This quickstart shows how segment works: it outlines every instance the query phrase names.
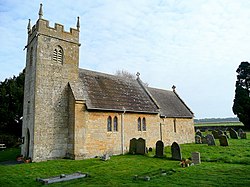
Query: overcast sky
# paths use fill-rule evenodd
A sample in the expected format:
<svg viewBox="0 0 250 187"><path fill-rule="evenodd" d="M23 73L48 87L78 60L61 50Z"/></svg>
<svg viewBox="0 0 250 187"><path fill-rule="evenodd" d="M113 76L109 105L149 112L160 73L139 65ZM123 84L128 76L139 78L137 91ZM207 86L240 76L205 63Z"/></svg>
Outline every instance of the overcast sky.
<svg viewBox="0 0 250 187"><path fill-rule="evenodd" d="M27 28L28 18L34 24L38 18L39 3L43 3L44 19L50 20L50 27L56 22L64 25L67 32L70 27L76 28L76 17L80 16L81 27L80 38L80 67L82 68L114 74L118 70L125 70L135 74L140 71L142 81L149 83L149 86L164 89L170 89L174 84L178 93L195 114L195 118L220 117L228 117L233 116L232 109L236 77L235 71L242 61L250 61L250 0L244 0L76 0L72 1L60 0L56 1L46 0L0 0L0 81L19 74L25 66L26 51L23 50L27 40Z"/></svg>

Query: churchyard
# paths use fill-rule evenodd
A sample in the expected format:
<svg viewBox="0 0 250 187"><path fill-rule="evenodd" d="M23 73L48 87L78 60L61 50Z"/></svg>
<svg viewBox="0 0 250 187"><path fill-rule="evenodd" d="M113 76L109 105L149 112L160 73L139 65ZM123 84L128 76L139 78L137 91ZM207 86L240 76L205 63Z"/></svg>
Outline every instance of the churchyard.
<svg viewBox="0 0 250 187"><path fill-rule="evenodd" d="M161 149L162 145L161 141L156 143L156 148L144 155L136 155L130 154L119 156L112 156L105 161L99 158L74 161L74 160L65 159L36 163L8 165L0 165L0 186L44 186L41 182L36 181L37 178L45 178L59 176L62 174L66 175L78 172L87 173L89 177L64 182L49 184L49 186L178 186L182 185L187 186L249 186L250 182L250 133L247 132L247 139L228 139L228 146L220 146L220 139L214 139L215 146L208 142L195 144L196 143L188 144L175 145L165 147L162 157ZM186 160L191 161L192 155L192 153L199 153L201 163L193 165L191 162L189 167L182 167L180 160L173 160L172 151L177 152L180 150L182 160ZM0 162L12 157L14 159L19 149L7 149L0 152ZM202 132L202 136L206 136L212 132ZM207 140L210 140L210 136L208 136ZM158 156L155 157L157 151ZM177 154L177 158L180 156Z"/></svg>

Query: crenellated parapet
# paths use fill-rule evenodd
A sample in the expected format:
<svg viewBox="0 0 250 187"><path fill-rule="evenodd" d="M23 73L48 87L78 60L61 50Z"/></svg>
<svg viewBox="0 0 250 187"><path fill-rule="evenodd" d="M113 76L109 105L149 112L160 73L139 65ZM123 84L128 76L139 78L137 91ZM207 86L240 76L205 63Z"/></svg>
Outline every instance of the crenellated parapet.
<svg viewBox="0 0 250 187"><path fill-rule="evenodd" d="M31 30L31 24L29 19L29 21L27 29L28 29L28 42L27 47L31 41L38 35L43 35L61 40L62 40L80 45L79 42L79 38L80 26L79 17L77 17L77 22L76 27L78 28L70 28L69 32L64 30L64 25L57 23L54 24L54 27L50 27L50 25L49 21L42 18L43 14L42 8L42 4L40 4L39 17L35 25L34 24Z"/></svg>

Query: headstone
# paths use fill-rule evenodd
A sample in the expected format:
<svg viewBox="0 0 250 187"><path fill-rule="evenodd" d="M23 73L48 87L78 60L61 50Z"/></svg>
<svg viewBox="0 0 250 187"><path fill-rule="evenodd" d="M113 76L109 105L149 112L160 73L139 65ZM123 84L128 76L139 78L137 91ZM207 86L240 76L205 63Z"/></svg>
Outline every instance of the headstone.
<svg viewBox="0 0 250 187"><path fill-rule="evenodd" d="M221 130L218 130L218 136L220 136L224 134L225 133Z"/></svg>
<svg viewBox="0 0 250 187"><path fill-rule="evenodd" d="M202 134L200 130L197 130L196 133L197 136L198 134L201 138Z"/></svg>
<svg viewBox="0 0 250 187"><path fill-rule="evenodd" d="M141 138L140 137L137 141L136 152L136 154L140 154L144 155L146 152L146 143L145 139Z"/></svg>
<svg viewBox="0 0 250 187"><path fill-rule="evenodd" d="M129 153L131 154L135 154L136 152L137 143L137 139L135 138L134 138L130 140Z"/></svg>
<svg viewBox="0 0 250 187"><path fill-rule="evenodd" d="M201 138L199 135L195 135L195 143L197 144L201 144L202 143Z"/></svg>
<svg viewBox="0 0 250 187"><path fill-rule="evenodd" d="M219 139L218 131L214 130L213 129L212 133L215 139Z"/></svg>
<svg viewBox="0 0 250 187"><path fill-rule="evenodd" d="M154 151L153 150L150 146L148 151L150 152Z"/></svg>
<svg viewBox="0 0 250 187"><path fill-rule="evenodd" d="M181 161L182 160L181 149L178 143L174 142L173 142L171 146L172 159L176 160L180 160Z"/></svg>
<svg viewBox="0 0 250 187"><path fill-rule="evenodd" d="M236 131L234 129L230 128L229 130L230 136L230 138L234 139L238 139L238 135Z"/></svg>
<svg viewBox="0 0 250 187"><path fill-rule="evenodd" d="M238 129L237 133L238 131L238 135L243 132L245 132L241 129L242 128Z"/></svg>
<svg viewBox="0 0 250 187"><path fill-rule="evenodd" d="M202 145L203 144L207 144L207 140L205 136L201 136Z"/></svg>
<svg viewBox="0 0 250 187"><path fill-rule="evenodd" d="M242 133L244 133L244 131L241 128L240 129L238 129L238 135L241 139L246 139L246 138L244 138L245 135L242 135ZM242 138L243 137L243 138Z"/></svg>
<svg viewBox="0 0 250 187"><path fill-rule="evenodd" d="M227 131L224 131L224 134L228 139L229 137L227 133Z"/></svg>
<svg viewBox="0 0 250 187"><path fill-rule="evenodd" d="M164 143L160 140L156 142L156 155L154 156L159 157L163 157L164 153Z"/></svg>
<svg viewBox="0 0 250 187"><path fill-rule="evenodd" d="M240 134L240 138L243 139L247 139L246 132L241 132Z"/></svg>
<svg viewBox="0 0 250 187"><path fill-rule="evenodd" d="M215 140L213 136L214 135L209 134L206 136L207 142L207 144L210 146L214 146L215 144Z"/></svg>
<svg viewBox="0 0 250 187"><path fill-rule="evenodd" d="M200 164L201 162L200 157L200 153L198 152L193 152L191 157L192 161L192 163L196 164Z"/></svg>
<svg viewBox="0 0 250 187"><path fill-rule="evenodd" d="M228 146L228 140L226 136L225 135L221 135L219 139L220 145L221 146Z"/></svg>

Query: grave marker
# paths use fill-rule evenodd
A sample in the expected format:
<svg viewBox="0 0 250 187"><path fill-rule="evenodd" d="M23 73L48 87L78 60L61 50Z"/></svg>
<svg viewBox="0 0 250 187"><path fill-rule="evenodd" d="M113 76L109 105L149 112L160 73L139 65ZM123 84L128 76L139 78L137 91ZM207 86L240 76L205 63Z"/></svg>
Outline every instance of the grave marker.
<svg viewBox="0 0 250 187"><path fill-rule="evenodd" d="M182 160L181 149L178 143L174 142L173 143L171 146L172 159L176 160L180 160L181 161Z"/></svg>
<svg viewBox="0 0 250 187"><path fill-rule="evenodd" d="M146 152L146 143L145 139L141 138L140 137L137 141L137 142L136 146L137 144L136 149L136 154L140 154L144 155Z"/></svg>
<svg viewBox="0 0 250 187"><path fill-rule="evenodd" d="M200 157L200 153L198 152L193 152L191 157L192 161L192 163L196 164L200 164L201 162Z"/></svg>
<svg viewBox="0 0 250 187"><path fill-rule="evenodd" d="M236 131L234 129L230 128L229 130L230 136L230 138L234 139L238 139L238 135Z"/></svg>
<svg viewBox="0 0 250 187"><path fill-rule="evenodd" d="M163 157L164 153L164 143L160 140L156 142L156 153L155 157Z"/></svg>
<svg viewBox="0 0 250 187"><path fill-rule="evenodd" d="M209 134L206 136L207 142L207 144L210 146L214 146L215 144L215 140L213 136L214 135Z"/></svg>
<svg viewBox="0 0 250 187"><path fill-rule="evenodd" d="M226 136L225 135L221 135L219 139L220 145L221 146L228 146L228 140Z"/></svg>

